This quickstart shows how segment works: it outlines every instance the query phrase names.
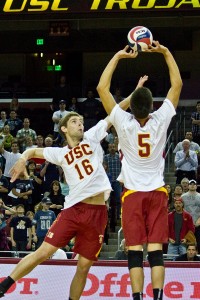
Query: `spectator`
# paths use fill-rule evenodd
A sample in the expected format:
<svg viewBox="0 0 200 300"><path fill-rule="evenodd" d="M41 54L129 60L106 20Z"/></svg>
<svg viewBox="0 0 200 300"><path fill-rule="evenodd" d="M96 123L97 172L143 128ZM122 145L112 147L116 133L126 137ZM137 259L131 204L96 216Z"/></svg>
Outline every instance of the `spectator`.
<svg viewBox="0 0 200 300"><path fill-rule="evenodd" d="M200 145L200 101L198 101L196 105L196 112L192 112L191 116L192 126L193 141Z"/></svg>
<svg viewBox="0 0 200 300"><path fill-rule="evenodd" d="M23 128L17 131L17 133L16 137L18 140L20 147L20 152L22 153L26 148L27 138L30 137L34 140L33 141L34 143L37 137L36 132L32 129L30 127L30 120L28 118L24 118L23 124Z"/></svg>
<svg viewBox="0 0 200 300"><path fill-rule="evenodd" d="M11 231L10 230L11 235L12 249L14 251L26 251L31 249L31 243L32 239L31 228L32 226L31 221L28 217L24 215L25 211L24 206L20 204L16 206L16 211L17 215L11 219L10 223ZM27 237L27 229L28 231L28 240Z"/></svg>
<svg viewBox="0 0 200 300"><path fill-rule="evenodd" d="M11 191L8 195L12 197L12 205L15 206L19 205L20 204L24 206L25 210L26 211L30 210L30 209L32 205L32 194L33 188L32 181L28 178L27 173L23 173L25 172L21 173L16 181L11 183L10 186Z"/></svg>
<svg viewBox="0 0 200 300"><path fill-rule="evenodd" d="M179 199L183 193L183 189L181 185L180 184L176 184L174 188L173 199Z"/></svg>
<svg viewBox="0 0 200 300"><path fill-rule="evenodd" d="M6 210L10 212L11 214L15 214L15 210L5 205L2 199L0 197L0 251L6 251L10 250L7 237L7 233L6 229L7 225L6 220L5 214L6 216ZM0 256L2 256L1 254Z"/></svg>
<svg viewBox="0 0 200 300"><path fill-rule="evenodd" d="M183 200L180 198L174 200L174 205L175 209L173 212L169 213L168 217L169 239L168 250L167 254L172 256L176 255L185 254L186 252L186 245L187 241L185 237L188 232L191 231L194 233L195 229L191 215L182 208L184 207Z"/></svg>
<svg viewBox="0 0 200 300"><path fill-rule="evenodd" d="M59 131L59 122L62 118L63 117L65 116L70 112L65 109L66 107L66 101L64 100L60 100L59 103L59 110L55 111L53 114L52 118L54 125L54 137L52 138L56 139L58 137Z"/></svg>
<svg viewBox="0 0 200 300"><path fill-rule="evenodd" d="M97 124L99 116L100 106L100 101L95 98L94 96L94 92L91 90L89 90L87 94L87 98L86 99L82 104L82 113L84 117L84 125L85 131Z"/></svg>
<svg viewBox="0 0 200 300"><path fill-rule="evenodd" d="M5 111L1 111L0 116L0 133L2 131L4 126L5 126L5 122L7 121L7 115Z"/></svg>
<svg viewBox="0 0 200 300"><path fill-rule="evenodd" d="M120 246L121 250L116 251L114 258L114 259L119 260L128 260L128 247L126 245L125 240L124 238L121 242Z"/></svg>
<svg viewBox="0 0 200 300"><path fill-rule="evenodd" d="M114 205L116 208L116 218L119 219L120 219L121 209L121 198L122 187L120 183L117 179L121 171L121 162L118 151L117 153L116 150L116 149L114 144L109 144L108 147L109 154L105 155L104 158L104 163L107 164L109 172L111 175L111 181L112 191L110 197L110 198L114 200Z"/></svg>
<svg viewBox="0 0 200 300"><path fill-rule="evenodd" d="M36 140L36 144L38 148L43 148L44 146L44 139L42 135L37 135Z"/></svg>
<svg viewBox="0 0 200 300"><path fill-rule="evenodd" d="M181 185L183 190L183 194L184 193L188 192L189 188L189 179L185 177L181 180Z"/></svg>
<svg viewBox="0 0 200 300"><path fill-rule="evenodd" d="M51 210L54 211L55 215L57 216L61 211L61 210L64 206L65 197L62 193L61 191L61 187L59 181L55 180L51 183L50 189L48 193L45 193L50 199L52 203L50 207Z"/></svg>
<svg viewBox="0 0 200 300"><path fill-rule="evenodd" d="M49 188L49 187L52 183L55 180L59 181L59 180L61 169L60 167L47 161L45 161L45 163L41 166L40 175L42 179L43 177L42 192L46 192Z"/></svg>
<svg viewBox="0 0 200 300"><path fill-rule="evenodd" d="M2 142L4 149L10 152L11 148L11 144L13 140L13 137L10 132L10 128L9 125L5 125L1 133L0 134L0 138L2 138Z"/></svg>
<svg viewBox="0 0 200 300"><path fill-rule="evenodd" d="M73 111L79 113L80 110L79 105L79 104L76 97L72 97L71 99L71 103L69 107L69 111Z"/></svg>
<svg viewBox="0 0 200 300"><path fill-rule="evenodd" d="M5 176L4 176L2 172L2 168L0 165L0 199L1 199L6 203L8 191L9 191L9 182Z"/></svg>
<svg viewBox="0 0 200 300"><path fill-rule="evenodd" d="M37 212L35 214L34 219L35 223L32 228L33 236L33 240L36 244L36 248L39 248L43 241L50 227L55 220L56 218L55 213L51 210L49 208L52 203L49 197L44 197L39 204Z"/></svg>
<svg viewBox="0 0 200 300"><path fill-rule="evenodd" d="M173 208L174 203L172 195L172 189L170 184L165 184L165 187L167 191L168 195L168 209L170 212Z"/></svg>
<svg viewBox="0 0 200 300"><path fill-rule="evenodd" d="M36 164L34 160L29 160L27 163L27 173L31 181L33 186L32 195L32 202L29 209L34 210L35 205L39 202L40 202L41 198L42 188L42 178L36 168Z"/></svg>
<svg viewBox="0 0 200 300"><path fill-rule="evenodd" d="M196 172L197 181L196 179L197 183L197 192L200 192L200 165L198 165L197 170L197 174Z"/></svg>
<svg viewBox="0 0 200 300"><path fill-rule="evenodd" d="M65 75L61 75L60 79L59 80L59 84L54 88L53 93L53 98L51 106L51 110L55 111L59 109L59 104L60 100L65 100L66 104L66 109L68 109L69 105L70 94L71 94L70 86L67 82L66 77Z"/></svg>
<svg viewBox="0 0 200 300"><path fill-rule="evenodd" d="M196 152L197 154L200 153L200 148L199 144L196 143L192 140L193 138L192 132L188 131L187 133L186 131L185 138L186 139L190 141L190 145L189 149ZM176 154L178 150L179 151L183 150L183 147L182 142L179 142L176 146L174 150L172 150L174 151L172 152Z"/></svg>
<svg viewBox="0 0 200 300"><path fill-rule="evenodd" d="M10 103L10 111L15 111L17 116L19 117L20 116L21 118L22 114L22 109L19 102L18 97L15 95L13 95L13 96Z"/></svg>
<svg viewBox="0 0 200 300"><path fill-rule="evenodd" d="M5 163L5 159L2 154L1 151L1 145L0 147L0 166L2 170L3 174L4 173Z"/></svg>
<svg viewBox="0 0 200 300"><path fill-rule="evenodd" d="M197 255L198 251L197 250L197 246L194 244L188 244L186 248L186 254L181 255L175 258L175 261L190 261L188 262L195 261L200 261L200 259Z"/></svg>
<svg viewBox="0 0 200 300"><path fill-rule="evenodd" d="M53 147L53 136L52 135L48 135L45 139L44 141L45 147Z"/></svg>
<svg viewBox="0 0 200 300"><path fill-rule="evenodd" d="M12 110L10 112L10 119L9 117L5 123L5 125L9 125L10 129L10 133L11 133L13 137L16 137L17 131L21 129L23 125L23 124L22 120L17 117L16 111Z"/></svg>
<svg viewBox="0 0 200 300"><path fill-rule="evenodd" d="M33 145L33 141L32 137L28 136L26 139L26 143L25 150L33 148L36 148L38 146L34 144Z"/></svg>
<svg viewBox="0 0 200 300"><path fill-rule="evenodd" d="M61 192L64 196L67 196L69 193L69 186L66 181L63 170L62 171L60 176L60 180Z"/></svg>
<svg viewBox="0 0 200 300"><path fill-rule="evenodd" d="M195 180L190 180L189 183L189 191L181 196L181 199L182 197L184 203L184 207L187 212L191 214L195 228L195 236L196 238L198 251L200 251L200 193L197 192L197 185Z"/></svg>
<svg viewBox="0 0 200 300"><path fill-rule="evenodd" d="M34 160L36 164L36 167L37 171L41 171L40 170L43 163L44 165L45 159L41 158L39 158L33 157L35 158L31 158L31 160ZM36 148L44 148L44 137L42 135L38 135L36 139ZM53 141L52 142L53 144Z"/></svg>
<svg viewBox="0 0 200 300"><path fill-rule="evenodd" d="M31 221L32 225L35 224L34 219L35 213L32 211L28 211L27 210L26 215Z"/></svg>
<svg viewBox="0 0 200 300"><path fill-rule="evenodd" d="M35 213L32 211L27 211L26 214L26 216L30 219L31 223L32 226L36 224L36 221L34 219ZM34 251L35 251L35 244L33 241L32 229L31 231L32 239L31 246L31 250ZM27 234L28 236L28 231Z"/></svg>
<svg viewBox="0 0 200 300"><path fill-rule="evenodd" d="M9 172L12 167L15 163L21 156L21 153L19 153L19 148L18 144L14 139L11 144L11 152L8 152L8 151L4 149L2 145L0 145L0 151L5 159L6 160L5 164L4 175L9 181L10 183L10 177L11 177Z"/></svg>
<svg viewBox="0 0 200 300"><path fill-rule="evenodd" d="M48 191L51 184L54 180L58 180L59 181L60 176L62 172L62 169L58 166L47 161L45 161L42 165L40 171L40 175L42 179L43 177L42 192L44 192ZM50 137L46 137L45 140L45 147L52 147L53 145L53 139Z"/></svg>
<svg viewBox="0 0 200 300"><path fill-rule="evenodd" d="M105 139L108 143L109 144L114 144L115 142L115 137L117 137L117 133L115 127L113 126L111 126L110 130L110 134L109 132L108 134L105 138Z"/></svg>
<svg viewBox="0 0 200 300"><path fill-rule="evenodd" d="M176 178L177 176L176 182L177 184L181 183L181 180L185 177L186 177L190 180L192 179L196 179L196 172L198 164L198 162L197 155L195 151L189 150L190 146L190 141L186 139L182 141L183 150L178 151L175 156L175 165L177 169L176 170Z"/></svg>

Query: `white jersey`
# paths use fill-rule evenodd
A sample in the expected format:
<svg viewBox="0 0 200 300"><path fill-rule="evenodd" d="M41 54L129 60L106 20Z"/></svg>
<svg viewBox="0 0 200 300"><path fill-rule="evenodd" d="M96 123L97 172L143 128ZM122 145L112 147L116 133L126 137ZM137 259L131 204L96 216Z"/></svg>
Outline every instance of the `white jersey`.
<svg viewBox="0 0 200 300"><path fill-rule="evenodd" d="M83 139L79 145L71 149L66 146L62 148L54 147L48 147L44 149L44 155L45 159L54 164L61 166L64 172L66 180L69 186L69 195L65 196L65 201L64 208L68 208L81 201L89 197L94 196L103 192L111 191L111 186L108 178L102 164L102 158L99 154L100 141L106 136L107 125L106 121L103 120L99 122L93 127L86 132L85 131Z"/></svg>
<svg viewBox="0 0 200 300"><path fill-rule="evenodd" d="M120 178L124 183L124 185L127 189L141 191L149 191L154 190L164 185L164 177L163 179L164 165L165 160L163 156L164 146L166 139L167 130L172 118L176 113L173 104L167 99L166 99L159 109L151 114L146 124L142 127L132 114L124 111L117 105L115 106L110 115L110 120L117 132L122 153L123 153L122 166Z"/></svg>

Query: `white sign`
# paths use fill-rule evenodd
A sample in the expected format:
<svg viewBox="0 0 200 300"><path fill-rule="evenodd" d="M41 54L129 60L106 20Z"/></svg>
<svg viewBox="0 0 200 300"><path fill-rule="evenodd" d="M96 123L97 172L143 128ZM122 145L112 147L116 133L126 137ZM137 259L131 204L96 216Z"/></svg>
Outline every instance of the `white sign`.
<svg viewBox="0 0 200 300"><path fill-rule="evenodd" d="M35 268L30 274L16 282L6 294L5 300L45 300L68 299L70 284L76 270L76 266L69 266L66 261L66 265L41 265ZM104 266L102 261L102 266L93 266L90 270L85 288L81 300L119 300L132 299L131 293L130 280L127 267L120 267L116 261L116 266ZM164 299L180 299L185 300L194 299L200 299L200 272L198 267L191 268L177 267L177 263L175 267L167 267L164 291ZM148 300L152 300L152 290L150 280L150 269L145 267L144 299ZM13 269L14 265L12 264L0 264L0 282L5 277L7 277Z"/></svg>

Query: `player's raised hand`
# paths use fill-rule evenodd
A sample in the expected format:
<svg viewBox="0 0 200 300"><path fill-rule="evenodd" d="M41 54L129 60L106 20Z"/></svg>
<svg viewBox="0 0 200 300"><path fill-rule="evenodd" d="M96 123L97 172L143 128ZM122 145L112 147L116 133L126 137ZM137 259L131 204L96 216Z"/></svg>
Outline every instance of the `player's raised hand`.
<svg viewBox="0 0 200 300"><path fill-rule="evenodd" d="M160 44L159 41L153 41L151 46L150 44L148 47L149 48L142 51L145 52L152 52L163 53L163 54L167 52L168 50L168 48Z"/></svg>
<svg viewBox="0 0 200 300"><path fill-rule="evenodd" d="M145 76L140 77L138 83L136 87L136 89L143 86L146 81L148 80L148 76L147 75L143 75Z"/></svg>
<svg viewBox="0 0 200 300"><path fill-rule="evenodd" d="M9 172L11 176L11 178L10 182L14 182L18 177L18 176L26 170L26 163L25 159L21 158L19 158L19 159L10 170Z"/></svg>
<svg viewBox="0 0 200 300"><path fill-rule="evenodd" d="M117 51L117 56L120 58L136 58L138 54L138 52L132 49L131 49L127 44L124 49L119 51L118 53Z"/></svg>

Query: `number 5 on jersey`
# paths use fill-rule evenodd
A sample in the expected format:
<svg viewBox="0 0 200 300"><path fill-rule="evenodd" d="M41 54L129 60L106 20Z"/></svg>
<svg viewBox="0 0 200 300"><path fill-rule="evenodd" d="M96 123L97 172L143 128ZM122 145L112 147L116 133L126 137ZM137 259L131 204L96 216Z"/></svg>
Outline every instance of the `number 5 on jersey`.
<svg viewBox="0 0 200 300"><path fill-rule="evenodd" d="M139 156L143 158L148 157L150 156L151 152L151 146L149 142L150 136L151 135L147 133L145 134L140 133L139 135L138 133L138 145L139 149L138 152Z"/></svg>

